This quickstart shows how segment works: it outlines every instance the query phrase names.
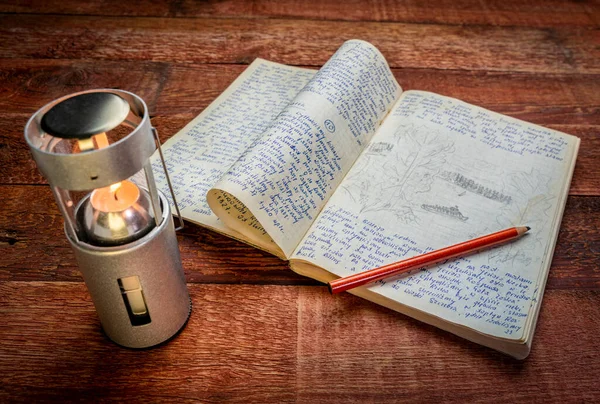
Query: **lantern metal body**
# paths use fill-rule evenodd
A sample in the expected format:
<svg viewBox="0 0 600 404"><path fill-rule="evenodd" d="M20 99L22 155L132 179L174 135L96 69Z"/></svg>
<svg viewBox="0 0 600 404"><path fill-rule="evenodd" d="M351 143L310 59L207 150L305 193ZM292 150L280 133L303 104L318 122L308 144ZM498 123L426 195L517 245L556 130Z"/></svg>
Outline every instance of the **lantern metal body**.
<svg viewBox="0 0 600 404"><path fill-rule="evenodd" d="M179 253L174 224L168 199L156 187L150 158L160 146L157 132L151 125L147 107L141 98L127 91L103 89L72 94L49 103L34 114L25 127L25 138L40 170L48 181L65 221L65 233L74 251L79 266L105 332L110 339L120 345L133 348L147 348L168 340L184 327L191 312L191 305ZM162 154L159 153L181 226L183 222L179 213ZM138 185L140 176L146 186Z"/></svg>

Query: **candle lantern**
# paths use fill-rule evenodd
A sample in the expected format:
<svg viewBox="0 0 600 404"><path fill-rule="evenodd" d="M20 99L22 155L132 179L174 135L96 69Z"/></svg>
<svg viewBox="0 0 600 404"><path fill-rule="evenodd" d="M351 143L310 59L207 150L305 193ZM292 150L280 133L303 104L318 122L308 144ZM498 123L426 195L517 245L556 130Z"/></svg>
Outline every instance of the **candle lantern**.
<svg viewBox="0 0 600 404"><path fill-rule="evenodd" d="M70 243L106 334L116 343L126 347L141 348L157 345L173 336L185 325L191 310L169 202L156 186L149 157L158 149L181 227L182 221L169 180L157 133L151 125L147 107L141 98L131 93L119 90L93 90L65 96L46 105L33 115L25 127L25 137L40 170L49 183L65 222L65 233ZM132 177L145 179L145 187L136 184Z"/></svg>

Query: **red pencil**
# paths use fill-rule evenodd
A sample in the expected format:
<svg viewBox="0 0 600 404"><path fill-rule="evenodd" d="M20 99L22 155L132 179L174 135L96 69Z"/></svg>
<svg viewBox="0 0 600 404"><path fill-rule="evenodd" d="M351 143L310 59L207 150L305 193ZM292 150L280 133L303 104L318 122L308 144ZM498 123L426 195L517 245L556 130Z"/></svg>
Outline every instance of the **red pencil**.
<svg viewBox="0 0 600 404"><path fill-rule="evenodd" d="M385 278L403 273L418 268L434 264L451 258L468 254L479 250L497 245L519 237L531 229L528 225L520 227L514 227L434 251L380 267L329 282L328 286L331 293L334 294L358 287Z"/></svg>

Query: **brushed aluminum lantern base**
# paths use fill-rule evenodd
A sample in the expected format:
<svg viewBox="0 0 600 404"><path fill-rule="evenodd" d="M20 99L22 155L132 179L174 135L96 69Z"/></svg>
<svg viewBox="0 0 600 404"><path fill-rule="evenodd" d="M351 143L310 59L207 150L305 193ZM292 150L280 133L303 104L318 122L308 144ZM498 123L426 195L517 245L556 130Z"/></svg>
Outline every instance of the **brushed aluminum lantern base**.
<svg viewBox="0 0 600 404"><path fill-rule="evenodd" d="M188 315L183 325L172 336L161 342L157 344L144 347L135 347L122 345L111 339L113 343L121 347L137 351L138 350L142 351L145 350L150 350L164 345L169 343L170 341L174 339L184 330L187 325L190 318L193 306L191 298L189 300L189 308Z"/></svg>
<svg viewBox="0 0 600 404"><path fill-rule="evenodd" d="M105 332L109 338L119 345L131 348L146 348L161 344L177 334L185 325L191 312L190 298L187 289L169 204L163 194L159 192L162 205L162 219L160 225L138 240L120 246L100 247L72 240L66 230L67 236L74 250L79 266Z"/></svg>

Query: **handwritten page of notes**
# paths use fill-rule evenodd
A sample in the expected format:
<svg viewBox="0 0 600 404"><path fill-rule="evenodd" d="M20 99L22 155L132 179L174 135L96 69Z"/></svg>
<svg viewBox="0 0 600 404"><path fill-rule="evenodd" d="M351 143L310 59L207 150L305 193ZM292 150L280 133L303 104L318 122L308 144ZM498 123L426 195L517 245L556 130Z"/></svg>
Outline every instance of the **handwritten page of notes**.
<svg viewBox="0 0 600 404"><path fill-rule="evenodd" d="M185 218L226 233L230 231L211 211L206 201L206 193L272 123L276 117L317 72L312 70L297 68L257 59L244 72L237 80L202 113L163 145L163 152L179 206ZM153 157L153 170L161 190L170 198L165 176L157 156Z"/></svg>
<svg viewBox="0 0 600 404"><path fill-rule="evenodd" d="M549 254L555 241L568 178L577 142L576 138L510 118L449 98L429 93L409 91L403 94L391 113L327 204L291 258L310 262L339 276L346 276L517 225L531 225L530 233L506 245L369 285L369 290L416 309L487 334L509 339L520 339L528 325L529 312L540 298L549 265Z"/></svg>
<svg viewBox="0 0 600 404"><path fill-rule="evenodd" d="M223 193L228 193L241 201L255 216L269 235L287 256L291 254L317 215L381 123L401 92L385 60L376 48L364 41L347 41L277 118L268 130L228 172L209 194L208 199L211 207L228 226L239 227L238 212L228 204L224 203ZM256 227L247 231L257 232Z"/></svg>

